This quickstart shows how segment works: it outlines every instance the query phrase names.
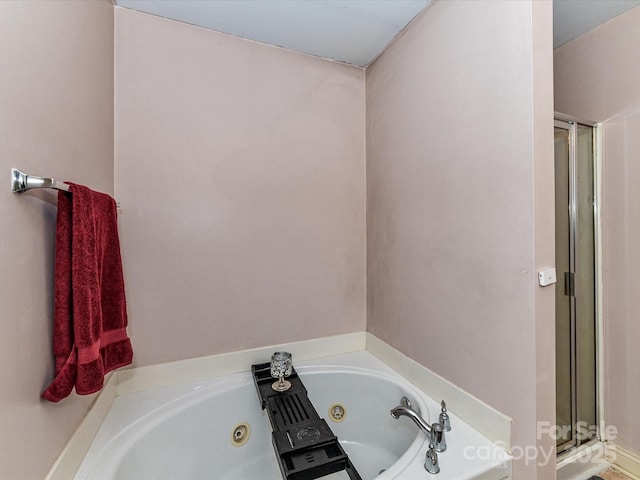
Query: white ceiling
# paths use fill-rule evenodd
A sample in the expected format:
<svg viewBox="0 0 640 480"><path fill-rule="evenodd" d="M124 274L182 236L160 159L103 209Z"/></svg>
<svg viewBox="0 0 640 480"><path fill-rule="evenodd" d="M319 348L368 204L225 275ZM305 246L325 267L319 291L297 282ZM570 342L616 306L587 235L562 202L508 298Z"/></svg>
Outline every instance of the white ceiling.
<svg viewBox="0 0 640 480"><path fill-rule="evenodd" d="M554 49L570 41L636 6L640 6L640 0L554 0L553 10L554 18Z"/></svg>
<svg viewBox="0 0 640 480"><path fill-rule="evenodd" d="M231 34L237 36L355 65L366 66L380 54L393 39L431 0L117 0L118 5Z"/></svg>
<svg viewBox="0 0 640 480"><path fill-rule="evenodd" d="M241 37L359 66L366 66L374 60L409 22L433 0L116 0L117 5L230 34ZM563 44L640 4L640 0L554 0L554 48Z"/></svg>

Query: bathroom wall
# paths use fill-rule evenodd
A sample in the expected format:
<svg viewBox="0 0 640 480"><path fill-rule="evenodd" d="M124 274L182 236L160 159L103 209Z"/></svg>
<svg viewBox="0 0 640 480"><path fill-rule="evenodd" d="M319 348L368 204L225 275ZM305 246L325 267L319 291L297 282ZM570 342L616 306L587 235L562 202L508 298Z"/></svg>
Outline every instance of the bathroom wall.
<svg viewBox="0 0 640 480"><path fill-rule="evenodd" d="M555 478L555 445L549 437L537 438L536 420L555 424L553 330L554 287L541 288L536 285L536 269L553 265L554 260L551 2L458 1L435 2L418 17L398 40L367 70L367 152L368 330L415 360L513 418L513 443L516 456L514 479ZM522 459L522 449L542 448L535 459Z"/></svg>
<svg viewBox="0 0 640 480"><path fill-rule="evenodd" d="M610 441L635 455L640 455L640 421L637 410L640 387L638 376L640 369L640 324L636 315L640 308L640 251L637 247L640 237L640 163L640 62L640 7L637 7L554 51L555 85L555 107L557 111L593 121L602 122L603 136L602 181L603 291L604 365L604 419L606 424L617 428L619 434Z"/></svg>
<svg viewBox="0 0 640 480"><path fill-rule="evenodd" d="M40 399L40 395L53 377L53 356L51 346L54 237L55 233L56 195L50 191L32 191L19 195L11 193L9 186L10 169L14 166L34 175L51 176L89 185L98 190L111 193L113 188L113 6L109 0L85 1L27 2L0 1L0 171L0 226L1 234L0 277L0 301L3 311L3 330L0 336L0 384L2 388L0 399L0 478L22 480L43 478L90 406L94 396L80 397L73 395L59 404L52 404Z"/></svg>
<svg viewBox="0 0 640 480"><path fill-rule="evenodd" d="M366 330L365 153L365 93L364 70L116 7L116 84L115 175L116 195L122 203L121 236L132 338L137 366L362 330Z"/></svg>

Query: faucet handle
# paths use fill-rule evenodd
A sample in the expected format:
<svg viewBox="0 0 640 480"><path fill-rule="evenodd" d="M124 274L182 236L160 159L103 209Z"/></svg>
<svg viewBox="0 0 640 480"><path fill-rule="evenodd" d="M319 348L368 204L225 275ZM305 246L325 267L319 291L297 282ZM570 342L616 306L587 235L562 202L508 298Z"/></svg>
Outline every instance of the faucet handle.
<svg viewBox="0 0 640 480"><path fill-rule="evenodd" d="M434 448L434 444L430 443L428 449L426 453L424 467L428 473L433 474L438 474L440 471L438 456Z"/></svg>
<svg viewBox="0 0 640 480"><path fill-rule="evenodd" d="M443 430L447 432L451 430L450 420L449 416L447 412L446 404L444 400L442 400L441 403L442 410L439 416L439 423L443 426Z"/></svg>

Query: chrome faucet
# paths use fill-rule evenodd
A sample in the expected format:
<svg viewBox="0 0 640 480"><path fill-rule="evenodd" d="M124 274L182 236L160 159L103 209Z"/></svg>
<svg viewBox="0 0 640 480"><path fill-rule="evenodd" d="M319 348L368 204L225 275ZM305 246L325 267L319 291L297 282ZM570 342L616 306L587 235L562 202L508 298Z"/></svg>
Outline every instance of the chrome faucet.
<svg viewBox="0 0 640 480"><path fill-rule="evenodd" d="M390 411L391 416L395 419L399 419L402 416L406 416L413 420L420 430L424 432L429 440L434 446L434 450L437 452L444 452L446 449L446 445L443 427L440 423L434 423L430 425L422 418L418 412L411 408L411 404L407 397L402 397L401 404Z"/></svg>

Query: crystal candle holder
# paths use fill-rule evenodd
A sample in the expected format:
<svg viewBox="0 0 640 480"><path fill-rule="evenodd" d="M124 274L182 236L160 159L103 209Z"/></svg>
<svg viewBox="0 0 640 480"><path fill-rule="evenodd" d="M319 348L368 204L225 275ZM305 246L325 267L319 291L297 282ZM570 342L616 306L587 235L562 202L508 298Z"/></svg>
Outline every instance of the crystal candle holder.
<svg viewBox="0 0 640 480"><path fill-rule="evenodd" d="M280 392L286 391L291 387L291 383L284 378L290 376L292 372L292 355L288 352L275 352L271 358L270 369L271 377L279 379L271 385L274 390Z"/></svg>

